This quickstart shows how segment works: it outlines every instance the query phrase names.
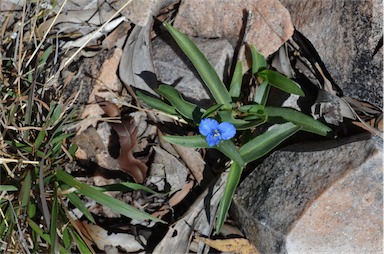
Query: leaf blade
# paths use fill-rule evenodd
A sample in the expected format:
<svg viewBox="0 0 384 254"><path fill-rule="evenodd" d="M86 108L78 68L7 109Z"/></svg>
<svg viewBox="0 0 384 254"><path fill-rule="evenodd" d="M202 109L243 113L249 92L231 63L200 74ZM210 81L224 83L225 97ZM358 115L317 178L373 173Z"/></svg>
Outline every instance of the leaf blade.
<svg viewBox="0 0 384 254"><path fill-rule="evenodd" d="M165 21L164 25L184 53L189 59L192 63L214 98L218 104L223 104L227 108L231 108L231 98L225 86L221 80L217 73L213 67L209 62L204 55L190 39L179 31L166 22Z"/></svg>
<svg viewBox="0 0 384 254"><path fill-rule="evenodd" d="M260 158L265 155L286 139L295 133L300 130L300 127L292 123L289 122L278 126L258 136L245 144L240 148L239 152L242 157L246 163L253 161Z"/></svg>

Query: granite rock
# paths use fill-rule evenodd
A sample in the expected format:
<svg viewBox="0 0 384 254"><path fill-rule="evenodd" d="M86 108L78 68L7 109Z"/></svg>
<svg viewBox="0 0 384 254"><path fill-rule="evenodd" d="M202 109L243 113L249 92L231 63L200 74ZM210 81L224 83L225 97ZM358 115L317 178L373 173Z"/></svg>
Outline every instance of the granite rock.
<svg viewBox="0 0 384 254"><path fill-rule="evenodd" d="M253 17L248 36L248 42L256 46L256 48L266 56L276 51L293 33L293 27L289 13L285 7L277 0L240 0L236 1L220 0L190 0L181 2L174 24L176 28L189 35L207 38L225 38L231 43L233 47L237 46L242 36L245 17L247 11L253 12Z"/></svg>
<svg viewBox="0 0 384 254"><path fill-rule="evenodd" d="M353 98L367 101L382 109L383 105L383 50L382 48L374 55L380 40L383 36L383 2L379 0L365 0L357 1L341 0L337 1L321 0L305 0L301 1L293 0L281 0L281 2L289 11L295 28L304 34L312 43L318 52L328 70L336 82L341 88L345 95Z"/></svg>
<svg viewBox="0 0 384 254"><path fill-rule="evenodd" d="M177 46L175 42L170 38L165 36L163 37L156 37L152 42L152 46L153 60L158 80L163 83L175 86L188 100L196 103L202 106L206 106L211 103L210 94L206 88L192 64ZM228 68L231 63L231 59L234 51L232 47L226 39L212 39L190 38L196 43L197 47L201 50L218 73L221 79L226 80Z"/></svg>
<svg viewBox="0 0 384 254"><path fill-rule="evenodd" d="M383 227L383 192L382 188L383 174L383 162L382 139L371 138L367 133L352 137L333 141L316 142L294 145L273 153L248 176L240 185L234 198L231 211L246 235L259 250L264 253L305 253L334 252L341 253L382 252Z"/></svg>

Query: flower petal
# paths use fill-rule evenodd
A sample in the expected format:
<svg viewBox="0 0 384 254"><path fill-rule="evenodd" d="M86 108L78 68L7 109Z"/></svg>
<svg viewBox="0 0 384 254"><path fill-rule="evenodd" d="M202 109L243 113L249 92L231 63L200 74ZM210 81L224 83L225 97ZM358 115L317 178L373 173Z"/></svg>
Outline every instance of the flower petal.
<svg viewBox="0 0 384 254"><path fill-rule="evenodd" d="M219 135L215 135L212 133L211 133L206 136L206 140L209 146L211 147L218 144L219 143L221 139Z"/></svg>
<svg viewBox="0 0 384 254"><path fill-rule="evenodd" d="M233 124L232 124L228 122L222 122L218 127L218 129L220 133L220 138L224 140L228 140L235 136L236 132L236 129Z"/></svg>
<svg viewBox="0 0 384 254"><path fill-rule="evenodd" d="M199 126L199 131L202 135L206 136L210 133L215 129L218 129L219 124L218 123L216 120L209 118L204 118L206 119L202 119Z"/></svg>

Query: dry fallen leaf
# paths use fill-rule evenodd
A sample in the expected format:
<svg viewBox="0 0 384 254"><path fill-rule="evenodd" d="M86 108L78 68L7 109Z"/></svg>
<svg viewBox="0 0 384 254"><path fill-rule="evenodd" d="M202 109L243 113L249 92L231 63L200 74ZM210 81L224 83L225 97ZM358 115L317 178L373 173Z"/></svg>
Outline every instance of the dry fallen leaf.
<svg viewBox="0 0 384 254"><path fill-rule="evenodd" d="M157 88L157 80L151 54L151 48L150 33L152 29L152 22L149 22L145 27L135 26L128 37L127 41L123 50L123 54L119 68L119 74L121 79L126 86L132 86L149 92L157 96L153 89Z"/></svg>
<svg viewBox="0 0 384 254"><path fill-rule="evenodd" d="M126 252L136 252L144 249L144 247L136 240L134 235L129 234L125 233L114 233L110 234L107 230L104 229L99 226L88 223L85 221L83 221L82 224L85 229L86 229L88 234L100 250L104 250L104 251L108 248L112 247L116 248L116 251L123 250ZM140 236L141 241L145 242L144 237Z"/></svg>
<svg viewBox="0 0 384 254"><path fill-rule="evenodd" d="M197 236L196 239L202 241L211 247L224 252L233 252L241 254L257 254L261 253L246 239L242 238L237 238L221 240L214 240Z"/></svg>
<svg viewBox="0 0 384 254"><path fill-rule="evenodd" d="M147 166L142 162L134 157L132 151L137 141L137 134L138 130L136 126L128 121L124 121L120 124L112 124L113 129L116 131L119 137L120 147L120 154L118 158L118 161L121 168L123 170L132 176L137 183L142 183L146 176L147 170Z"/></svg>

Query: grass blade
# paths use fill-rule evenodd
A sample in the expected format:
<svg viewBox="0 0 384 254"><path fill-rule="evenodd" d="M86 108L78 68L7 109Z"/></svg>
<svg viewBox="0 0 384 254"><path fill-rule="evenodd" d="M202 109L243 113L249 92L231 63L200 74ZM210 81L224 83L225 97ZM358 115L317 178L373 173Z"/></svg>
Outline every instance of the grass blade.
<svg viewBox="0 0 384 254"><path fill-rule="evenodd" d="M57 179L71 187L75 187L78 192L88 197L105 206L110 208L116 212L136 220L148 220L146 219L152 220L156 222L160 222L165 223L165 222L148 214L121 201L107 195L102 192L95 189L85 184L80 182L64 171L58 170L56 174Z"/></svg>

